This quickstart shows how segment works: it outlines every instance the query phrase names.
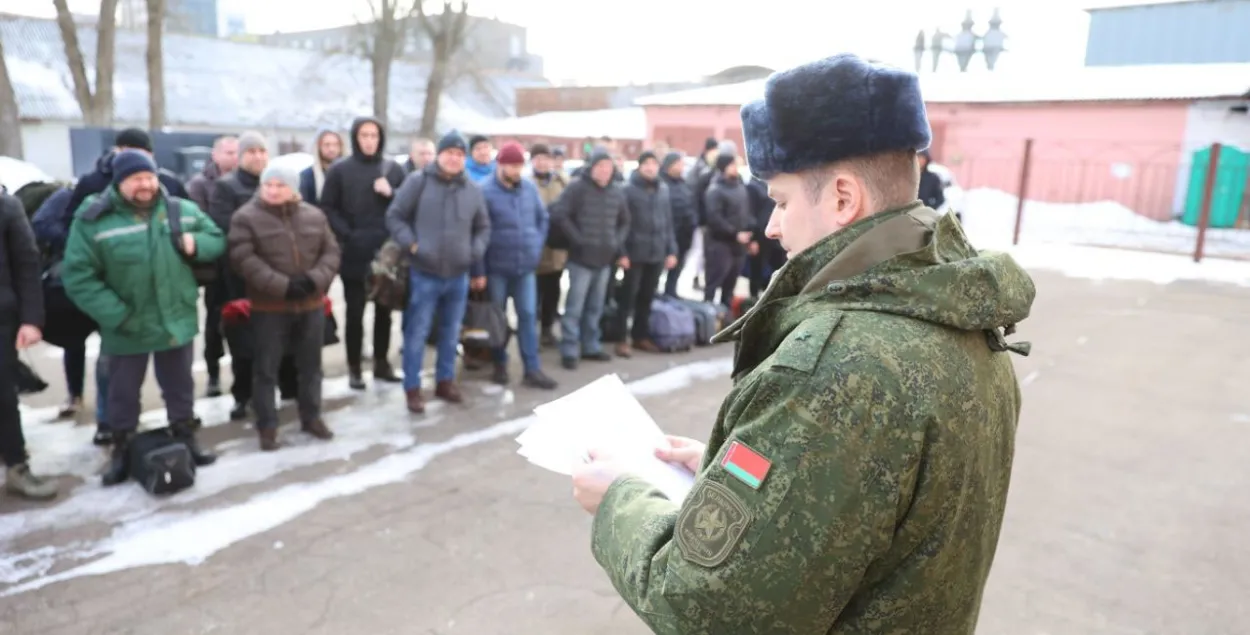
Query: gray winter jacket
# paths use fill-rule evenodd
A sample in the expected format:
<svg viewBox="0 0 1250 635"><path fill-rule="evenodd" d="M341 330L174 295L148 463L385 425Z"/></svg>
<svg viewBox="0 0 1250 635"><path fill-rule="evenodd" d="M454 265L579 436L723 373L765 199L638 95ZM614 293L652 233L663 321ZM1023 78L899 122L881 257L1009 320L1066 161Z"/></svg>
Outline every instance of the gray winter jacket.
<svg viewBox="0 0 1250 635"><path fill-rule="evenodd" d="M395 194L386 214L386 226L391 238L409 255L409 260L416 270L442 278L450 278L465 274L485 255L490 239L490 219L480 187L467 179L463 173L450 177L440 173L435 164L422 171L409 174ZM413 244L418 246L415 256L410 251Z"/></svg>
<svg viewBox="0 0 1250 635"><path fill-rule="evenodd" d="M631 221L624 189L617 182L611 182L605 187L601 187L587 174L574 179L552 206L552 223L558 223L569 244L569 260L584 267L595 269L611 265L623 252Z"/></svg>
<svg viewBox="0 0 1250 635"><path fill-rule="evenodd" d="M630 213L630 230L626 240L625 253L634 264L661 264L666 258L678 254L672 219L669 186L657 177L655 181L646 181L638 171L634 171L625 190Z"/></svg>

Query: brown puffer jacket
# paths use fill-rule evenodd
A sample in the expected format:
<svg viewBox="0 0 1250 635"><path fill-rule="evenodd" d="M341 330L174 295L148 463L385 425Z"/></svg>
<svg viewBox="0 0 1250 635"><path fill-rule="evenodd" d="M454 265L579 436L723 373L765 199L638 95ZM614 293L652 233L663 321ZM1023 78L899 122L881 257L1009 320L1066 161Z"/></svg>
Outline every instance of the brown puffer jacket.
<svg viewBox="0 0 1250 635"><path fill-rule="evenodd" d="M322 299L339 270L341 254L340 248L324 213L314 206L297 200L278 206L268 205L255 196L232 215L229 234L229 256L232 267L244 280L247 298L252 302L252 311L285 312L302 312L322 307ZM291 277L303 273L314 282L317 293L301 300L291 301L285 298Z"/></svg>

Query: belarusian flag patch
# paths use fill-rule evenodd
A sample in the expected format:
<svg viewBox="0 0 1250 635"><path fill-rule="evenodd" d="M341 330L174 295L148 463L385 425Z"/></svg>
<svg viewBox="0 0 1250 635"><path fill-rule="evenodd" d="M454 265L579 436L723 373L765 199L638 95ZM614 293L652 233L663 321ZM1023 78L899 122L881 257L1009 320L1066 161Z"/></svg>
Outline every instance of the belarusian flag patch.
<svg viewBox="0 0 1250 635"><path fill-rule="evenodd" d="M771 467L771 462L760 454L738 441L732 441L721 461L722 467L728 472L752 488L757 489L762 485Z"/></svg>

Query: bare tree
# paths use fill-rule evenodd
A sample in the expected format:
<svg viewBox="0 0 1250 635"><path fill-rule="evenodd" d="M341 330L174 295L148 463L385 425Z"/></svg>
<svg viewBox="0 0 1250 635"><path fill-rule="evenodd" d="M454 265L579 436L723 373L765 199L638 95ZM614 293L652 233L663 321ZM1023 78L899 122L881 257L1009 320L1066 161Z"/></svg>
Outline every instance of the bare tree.
<svg viewBox="0 0 1250 635"><path fill-rule="evenodd" d="M166 0L146 0L147 10L147 43L146 60L149 95L149 129L156 131L165 127L166 116L163 58L163 31L166 14Z"/></svg>
<svg viewBox="0 0 1250 635"><path fill-rule="evenodd" d="M468 20L468 0L462 0L458 10L453 8L451 0L444 0L441 14L429 15L419 1L416 6L418 19L422 29L431 42L432 57L426 87L420 134L425 137L431 137L435 135L443 91L457 80L467 66L459 67L455 64L466 43Z"/></svg>
<svg viewBox="0 0 1250 635"><path fill-rule="evenodd" d="M422 0L368 0L371 13L369 21L358 24L359 42L371 63L373 99L373 116L386 126L389 106L390 72L395 59L402 51L411 17L419 11Z"/></svg>
<svg viewBox="0 0 1250 635"><path fill-rule="evenodd" d="M53 0L67 60L73 82L75 96L86 124L105 127L112 125L114 112L113 85L115 50L117 0L101 0L99 18L96 26L97 36L97 47L95 61L95 83L94 90L89 82L75 24L66 0Z"/></svg>
<svg viewBox="0 0 1250 635"><path fill-rule="evenodd" d="M23 158L23 151L20 127L20 120L16 96L7 68L2 40L0 40L0 156L8 156L20 159Z"/></svg>

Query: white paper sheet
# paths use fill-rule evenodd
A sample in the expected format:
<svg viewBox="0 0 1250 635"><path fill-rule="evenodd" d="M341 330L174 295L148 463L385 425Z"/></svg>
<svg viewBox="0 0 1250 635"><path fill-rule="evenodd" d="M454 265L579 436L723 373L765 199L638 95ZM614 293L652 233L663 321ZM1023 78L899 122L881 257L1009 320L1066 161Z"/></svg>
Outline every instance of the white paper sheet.
<svg viewBox="0 0 1250 635"><path fill-rule="evenodd" d="M534 464L557 473L570 474L579 465L588 461L590 450L605 450L628 471L652 483L671 500L682 501L693 485L694 475L683 467L662 461L655 456L654 451L666 442L663 432L617 376L613 374L605 376L570 394L536 408L537 421L516 438L520 446L518 453Z"/></svg>

